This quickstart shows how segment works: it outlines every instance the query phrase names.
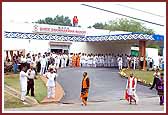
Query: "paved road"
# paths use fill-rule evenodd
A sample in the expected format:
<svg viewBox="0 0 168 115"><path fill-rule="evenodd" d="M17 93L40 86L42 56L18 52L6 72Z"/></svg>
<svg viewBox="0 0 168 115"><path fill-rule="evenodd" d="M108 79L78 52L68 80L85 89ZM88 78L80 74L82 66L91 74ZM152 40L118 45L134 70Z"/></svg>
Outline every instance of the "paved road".
<svg viewBox="0 0 168 115"><path fill-rule="evenodd" d="M88 101L95 102L100 101L104 101L119 100L123 98L126 84L126 79L120 77L117 69L103 68L74 68L76 69L71 68L67 68L59 71L60 75L59 74L58 82L62 85L65 92L65 95L61 102L66 103L76 103L80 102L79 94L80 94L81 83L82 79L82 75L84 71L87 71L91 81L91 86L90 88ZM149 90L149 88L145 86L139 85L137 87L137 95L141 98L150 98L156 96L157 96L155 91L153 90Z"/></svg>
<svg viewBox="0 0 168 115"><path fill-rule="evenodd" d="M156 94L156 90L149 90L149 88L145 86L137 84L137 95L139 96L140 100L138 105L129 105L127 101L123 100L119 100L123 98L126 83L126 79L120 77L118 73L118 70L114 69L100 68L67 68L65 69L59 70L59 76L57 80L62 86L65 92L65 95L61 102L56 104L46 104L30 107L21 108L9 109L5 109L5 111L53 111L58 112L63 111L61 112L68 111L108 111L112 112L129 111L158 111L163 112L164 108L164 106L160 106L159 103L159 98ZM82 77L83 71L87 71L89 75L91 82L91 84L88 101L88 106L84 107L81 106L81 102L79 97L81 85Z"/></svg>

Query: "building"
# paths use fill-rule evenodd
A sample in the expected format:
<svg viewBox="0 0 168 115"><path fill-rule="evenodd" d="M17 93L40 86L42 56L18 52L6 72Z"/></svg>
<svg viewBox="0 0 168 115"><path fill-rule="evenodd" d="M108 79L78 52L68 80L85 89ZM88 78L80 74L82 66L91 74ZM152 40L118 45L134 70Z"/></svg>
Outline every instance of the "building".
<svg viewBox="0 0 168 115"><path fill-rule="evenodd" d="M107 30L92 29L86 28L73 27L63 26L53 25L26 23L16 23L12 22L14 23L8 23L7 25L3 25L3 40L2 40L4 52L12 50L15 50L15 52L18 50L25 50L25 53L32 52L30 53L46 52L50 51L68 53L91 53L98 54L96 53L104 54L108 53L119 54L130 54L131 52L131 47L137 45L139 46L140 56L146 56L145 51L146 45L156 43L154 44L158 44L162 47L163 47L164 41L164 36L158 35L149 35L141 33L123 32L119 31L111 32Z"/></svg>

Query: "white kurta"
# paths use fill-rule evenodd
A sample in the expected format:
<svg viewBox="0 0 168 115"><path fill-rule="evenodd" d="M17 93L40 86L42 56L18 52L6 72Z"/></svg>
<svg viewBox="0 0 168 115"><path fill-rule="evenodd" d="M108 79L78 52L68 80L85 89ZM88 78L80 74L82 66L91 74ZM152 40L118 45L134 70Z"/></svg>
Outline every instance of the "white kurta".
<svg viewBox="0 0 168 115"><path fill-rule="evenodd" d="M57 74L55 73L47 73L46 75L48 79L47 82L46 86L51 87L55 87L55 80L54 80L57 76Z"/></svg>
<svg viewBox="0 0 168 115"><path fill-rule="evenodd" d="M41 67L45 67L47 62L46 58L42 58L40 62L41 63Z"/></svg>
<svg viewBox="0 0 168 115"><path fill-rule="evenodd" d="M27 80L28 74L23 71L21 71L20 74L20 80L21 94L21 100L24 101L25 99L26 94L27 90Z"/></svg>
<svg viewBox="0 0 168 115"><path fill-rule="evenodd" d="M65 60L63 54L61 57L61 68L63 68L65 64Z"/></svg>
<svg viewBox="0 0 168 115"><path fill-rule="evenodd" d="M93 56L93 67L96 67L96 56Z"/></svg>
<svg viewBox="0 0 168 115"><path fill-rule="evenodd" d="M57 74L55 73L50 73L50 72L46 74L47 78L48 78L46 86L48 87L48 98L53 97L54 99L55 95L55 92L56 80L55 80L57 76Z"/></svg>
<svg viewBox="0 0 168 115"><path fill-rule="evenodd" d="M23 71L21 71L20 74L20 81L21 91L27 91L27 80L28 74Z"/></svg>

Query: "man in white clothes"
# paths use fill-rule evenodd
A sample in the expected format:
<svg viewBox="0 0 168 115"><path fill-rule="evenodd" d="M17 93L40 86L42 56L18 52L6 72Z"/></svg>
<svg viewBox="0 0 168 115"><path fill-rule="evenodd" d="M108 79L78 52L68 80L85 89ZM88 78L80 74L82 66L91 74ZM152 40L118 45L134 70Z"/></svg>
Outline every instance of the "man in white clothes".
<svg viewBox="0 0 168 115"><path fill-rule="evenodd" d="M104 55L102 53L101 57L101 61L100 64L101 62L100 66L103 67L104 67Z"/></svg>
<svg viewBox="0 0 168 115"><path fill-rule="evenodd" d="M112 69L114 66L114 55L112 53L111 60L111 64L110 62Z"/></svg>
<svg viewBox="0 0 168 115"><path fill-rule="evenodd" d="M133 60L133 68L135 71L136 67L136 57L134 55Z"/></svg>
<svg viewBox="0 0 168 115"><path fill-rule="evenodd" d="M65 63L65 60L63 54L61 54L61 68L63 68Z"/></svg>
<svg viewBox="0 0 168 115"><path fill-rule="evenodd" d="M44 76L48 79L47 82L46 86L48 87L47 90L48 90L47 93L48 96L46 97L51 98L55 98L55 92L56 80L57 74L53 72L55 71L51 68L50 68L49 72L44 75Z"/></svg>
<svg viewBox="0 0 168 115"><path fill-rule="evenodd" d="M108 54L105 54L104 61L104 66L107 67L108 65Z"/></svg>
<svg viewBox="0 0 168 115"><path fill-rule="evenodd" d="M107 58L108 60L108 67L111 67L111 57L112 59L111 54L109 54Z"/></svg>
<svg viewBox="0 0 168 115"><path fill-rule="evenodd" d="M84 57L84 53L82 53L80 60L80 66L83 67L84 65L85 58Z"/></svg>
<svg viewBox="0 0 168 115"><path fill-rule="evenodd" d="M93 60L94 62L93 58L93 54L91 54L90 59L90 67L93 67L93 62L94 64Z"/></svg>
<svg viewBox="0 0 168 115"><path fill-rule="evenodd" d="M84 65L82 66L87 67L87 63L88 59L87 54L84 54Z"/></svg>
<svg viewBox="0 0 168 115"><path fill-rule="evenodd" d="M135 103L135 105L136 103L137 105L139 100L137 94L136 96L136 92L137 80L134 76L132 72L130 75L130 78L129 76L127 82L126 87L126 91L128 95L128 100L129 104L132 104L132 101L136 102Z"/></svg>
<svg viewBox="0 0 168 115"><path fill-rule="evenodd" d="M89 67L89 63L90 57L89 59L89 54L88 54L85 59L86 63L86 67Z"/></svg>
<svg viewBox="0 0 168 115"><path fill-rule="evenodd" d="M23 101L24 103L26 94L27 90L27 80L28 74L26 73L26 69L27 68L23 67L20 73L20 81L21 95L21 101Z"/></svg>
<svg viewBox="0 0 168 115"><path fill-rule="evenodd" d="M40 62L41 64L41 68L40 73L42 76L45 72L45 68L46 68L47 61L45 57L45 55L43 55L43 57Z"/></svg>
<svg viewBox="0 0 168 115"><path fill-rule="evenodd" d="M57 54L55 57L55 65L58 70L59 67L59 59L57 58L59 58Z"/></svg>
<svg viewBox="0 0 168 115"><path fill-rule="evenodd" d="M68 55L66 54L64 54L65 64L64 62L64 67L68 66L67 65L68 59Z"/></svg>
<svg viewBox="0 0 168 115"><path fill-rule="evenodd" d="M98 67L99 65L98 53L97 55L96 53L95 59L96 63L95 67Z"/></svg>
<svg viewBox="0 0 168 115"><path fill-rule="evenodd" d="M96 67L96 57L97 56L93 55L93 67Z"/></svg>
<svg viewBox="0 0 168 115"><path fill-rule="evenodd" d="M122 65L123 61L122 63L122 57L120 56L117 58L119 70L122 70Z"/></svg>
<svg viewBox="0 0 168 115"><path fill-rule="evenodd" d="M61 63L61 54L58 54L58 64L57 69L60 67Z"/></svg>

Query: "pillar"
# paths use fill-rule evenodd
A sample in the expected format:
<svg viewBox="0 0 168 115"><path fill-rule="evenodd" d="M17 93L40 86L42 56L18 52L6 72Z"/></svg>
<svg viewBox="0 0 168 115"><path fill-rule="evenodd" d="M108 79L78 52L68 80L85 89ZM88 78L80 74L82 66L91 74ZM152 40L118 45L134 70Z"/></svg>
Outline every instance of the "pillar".
<svg viewBox="0 0 168 115"><path fill-rule="evenodd" d="M139 43L139 59L142 55L144 57L143 68L143 70L146 70L146 41L144 40L140 40Z"/></svg>

